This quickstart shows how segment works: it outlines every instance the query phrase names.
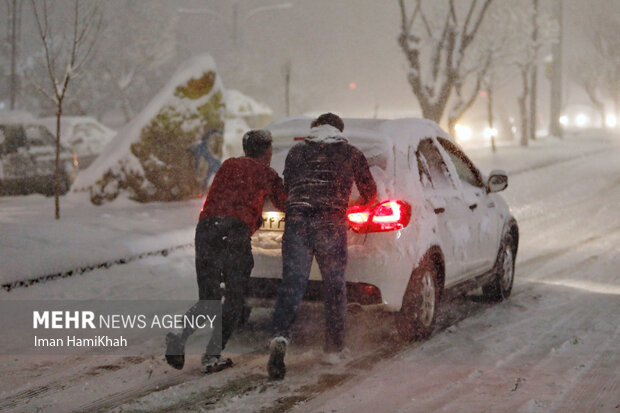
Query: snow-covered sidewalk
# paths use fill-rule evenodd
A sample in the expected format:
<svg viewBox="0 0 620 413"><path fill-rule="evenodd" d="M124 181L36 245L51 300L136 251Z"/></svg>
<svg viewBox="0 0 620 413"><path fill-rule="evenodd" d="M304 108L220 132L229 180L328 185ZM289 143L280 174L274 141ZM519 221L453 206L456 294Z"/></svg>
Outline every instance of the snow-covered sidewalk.
<svg viewBox="0 0 620 413"><path fill-rule="evenodd" d="M0 263L0 283L4 285L36 278L116 261L120 259L131 259L146 253L192 243L195 225L201 205L201 200L171 203L140 204L127 200L120 200L112 204L98 207L93 205L84 197L71 195L61 198L61 220L53 219L53 199L38 195L17 197L0 197Z"/></svg>

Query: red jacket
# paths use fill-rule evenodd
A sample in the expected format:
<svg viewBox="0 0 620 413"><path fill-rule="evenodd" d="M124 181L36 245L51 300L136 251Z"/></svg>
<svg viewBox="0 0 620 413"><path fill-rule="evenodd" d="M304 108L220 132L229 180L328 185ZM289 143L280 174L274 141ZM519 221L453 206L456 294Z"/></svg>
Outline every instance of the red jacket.
<svg viewBox="0 0 620 413"><path fill-rule="evenodd" d="M265 195L270 198L275 207L283 211L285 206L286 196L284 192L282 180L275 170L253 158L247 157L229 158L222 163L215 176L199 217L199 221L205 218L217 216L233 217L245 222L252 234L259 228Z"/></svg>

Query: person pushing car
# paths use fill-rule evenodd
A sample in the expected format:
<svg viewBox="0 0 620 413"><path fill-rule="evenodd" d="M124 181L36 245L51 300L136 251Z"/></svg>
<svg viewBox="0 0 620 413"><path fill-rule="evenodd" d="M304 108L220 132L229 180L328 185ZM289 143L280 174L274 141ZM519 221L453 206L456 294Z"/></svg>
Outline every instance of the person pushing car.
<svg viewBox="0 0 620 413"><path fill-rule="evenodd" d="M201 360L201 372L212 373L232 365L231 359L221 359L220 354L242 316L245 302L244 296L254 263L251 248L251 235L260 227L264 198L269 197L276 208L284 210L286 196L284 192L282 180L270 166L272 151L272 138L269 130L251 130L242 137L245 156L226 160L217 171L199 217L195 237L195 260L200 301L190 308L185 315L191 317L206 313L207 300L221 301L223 295L221 344L213 335ZM188 325L180 334L168 333L167 338L166 360L173 368L182 369L184 365L184 350L187 339L195 330ZM221 282L225 285L222 291Z"/></svg>
<svg viewBox="0 0 620 413"><path fill-rule="evenodd" d="M372 204L376 196L376 184L370 172L367 160L361 151L349 144L343 133L344 124L341 118L331 112L320 116L312 122L310 133L303 141L293 147L286 158L284 172L284 185L288 198L286 204L286 220L282 243L283 274L274 310L272 323L273 337L270 343L270 356L267 368L271 379L283 379L286 372L284 358L291 336L291 328L295 321L301 300L305 292L313 258L317 260L322 276L326 326L324 351L327 363L337 363L345 357L344 351L345 321L347 300L346 293L345 269L347 258L347 225L346 214L353 183L358 187L361 204Z"/></svg>

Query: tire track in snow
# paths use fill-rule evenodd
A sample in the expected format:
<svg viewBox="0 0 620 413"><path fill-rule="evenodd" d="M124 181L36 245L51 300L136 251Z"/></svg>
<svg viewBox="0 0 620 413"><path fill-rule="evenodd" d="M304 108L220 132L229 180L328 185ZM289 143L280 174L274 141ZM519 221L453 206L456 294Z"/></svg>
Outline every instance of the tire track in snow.
<svg viewBox="0 0 620 413"><path fill-rule="evenodd" d="M605 348L593 357L591 361L573 381L571 386L564 391L565 397L552 405L550 411L562 412L571 411L618 411L620 407L620 373L618 367L620 363L620 355L618 351L618 342L620 327L617 327L614 335L607 340Z"/></svg>
<svg viewBox="0 0 620 413"><path fill-rule="evenodd" d="M50 374L38 376L32 379L33 385L29 380L28 384L35 387L28 388L24 390L20 390L4 398L0 403L0 410L11 409L17 408L17 411L30 410L25 408L33 401L40 403L45 402L45 399L52 399L58 394L64 391L68 391L72 388L77 387L96 376L102 373L101 368L108 366L117 366L117 369L109 369L112 371L116 371L133 364L141 364L149 359L146 357L118 357L111 365L108 361L105 365L90 365L76 364L77 358L72 361L70 357L65 357L61 363L62 366L72 366L69 370L60 370L62 374L56 374L54 369ZM84 361L89 362L85 358Z"/></svg>
<svg viewBox="0 0 620 413"><path fill-rule="evenodd" d="M518 262L518 270L522 272L530 272L526 270L536 267L543 263L548 263L565 255L578 250L588 245L615 235L620 234L620 226L616 226L603 233L580 240L575 243L565 247L546 252L543 254L532 257ZM528 279L534 279L542 277L543 275L536 277L528 277ZM544 274L545 277L548 274Z"/></svg>
<svg viewBox="0 0 620 413"><path fill-rule="evenodd" d="M449 405L456 399L463 395L467 396L471 393L470 384L478 380L481 375L481 369L474 366L454 381L453 376L450 381L445 378L435 381L449 384L428 395L416 398L417 402L423 402L424 405L421 411L433 411L442 409ZM518 339L514 342L509 350L510 354L498 360L493 366L489 366L489 371L495 372L499 369L506 369L510 367L511 363L516 364L520 363L520 359L530 352L535 351L546 338L548 334L562 329L579 311L579 309L573 309L558 319L547 331L546 335L540 336L524 345ZM492 337L510 337L505 331L501 330L486 337L485 342L493 342ZM536 319L536 321L545 321L547 316L541 316ZM513 331L512 335L522 339L523 336ZM455 370L449 370L446 374L452 375ZM452 346L445 351L454 351ZM476 340L477 343L484 345L480 340ZM507 343L502 343L504 349ZM429 376L429 380L435 380L435 379ZM529 319L530 323L535 321ZM583 317L584 321L588 317ZM526 328L526 334L529 329ZM442 364L439 359L438 363Z"/></svg>
<svg viewBox="0 0 620 413"><path fill-rule="evenodd" d="M503 396L503 409L507 411L520 411L524 404L534 403L538 406L543 406L549 403L545 398L556 398L563 388L562 381L564 383L580 362L587 363L592 357L588 349L599 348L607 343L607 338L603 335L587 339L588 345L586 349L583 344L586 338L577 332L586 332L592 318L596 319L602 313L608 311L607 307L592 314L576 310L559 325L547 332L533 345L528 345L525 351L520 351L518 357L512 356L501 361L495 368L473 377L468 381L468 385L456 394L451 393L449 403L439 406L431 406L431 409L439 408L450 411L465 410L474 411L484 408L475 397L477 387L494 388L496 396ZM589 352L583 354L584 349Z"/></svg>

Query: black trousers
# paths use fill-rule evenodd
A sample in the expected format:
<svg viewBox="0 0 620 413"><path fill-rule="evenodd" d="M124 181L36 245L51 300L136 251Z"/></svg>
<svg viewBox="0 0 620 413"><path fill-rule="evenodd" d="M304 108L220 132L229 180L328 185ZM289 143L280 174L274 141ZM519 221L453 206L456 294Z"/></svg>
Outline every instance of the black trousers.
<svg viewBox="0 0 620 413"><path fill-rule="evenodd" d="M202 220L197 224L195 239L195 258L199 296L199 301L187 311L186 316L207 315L204 300L215 300L220 301L224 296L224 302L222 308L222 325L221 344L218 335L214 334L207 346L206 355L219 355L224 348L233 331L238 324L242 316L249 279L254 263L251 248L251 234L246 224L236 218L228 217L211 217ZM184 341L194 332L193 328L187 326L181 335ZM221 287L222 281L225 286Z"/></svg>

